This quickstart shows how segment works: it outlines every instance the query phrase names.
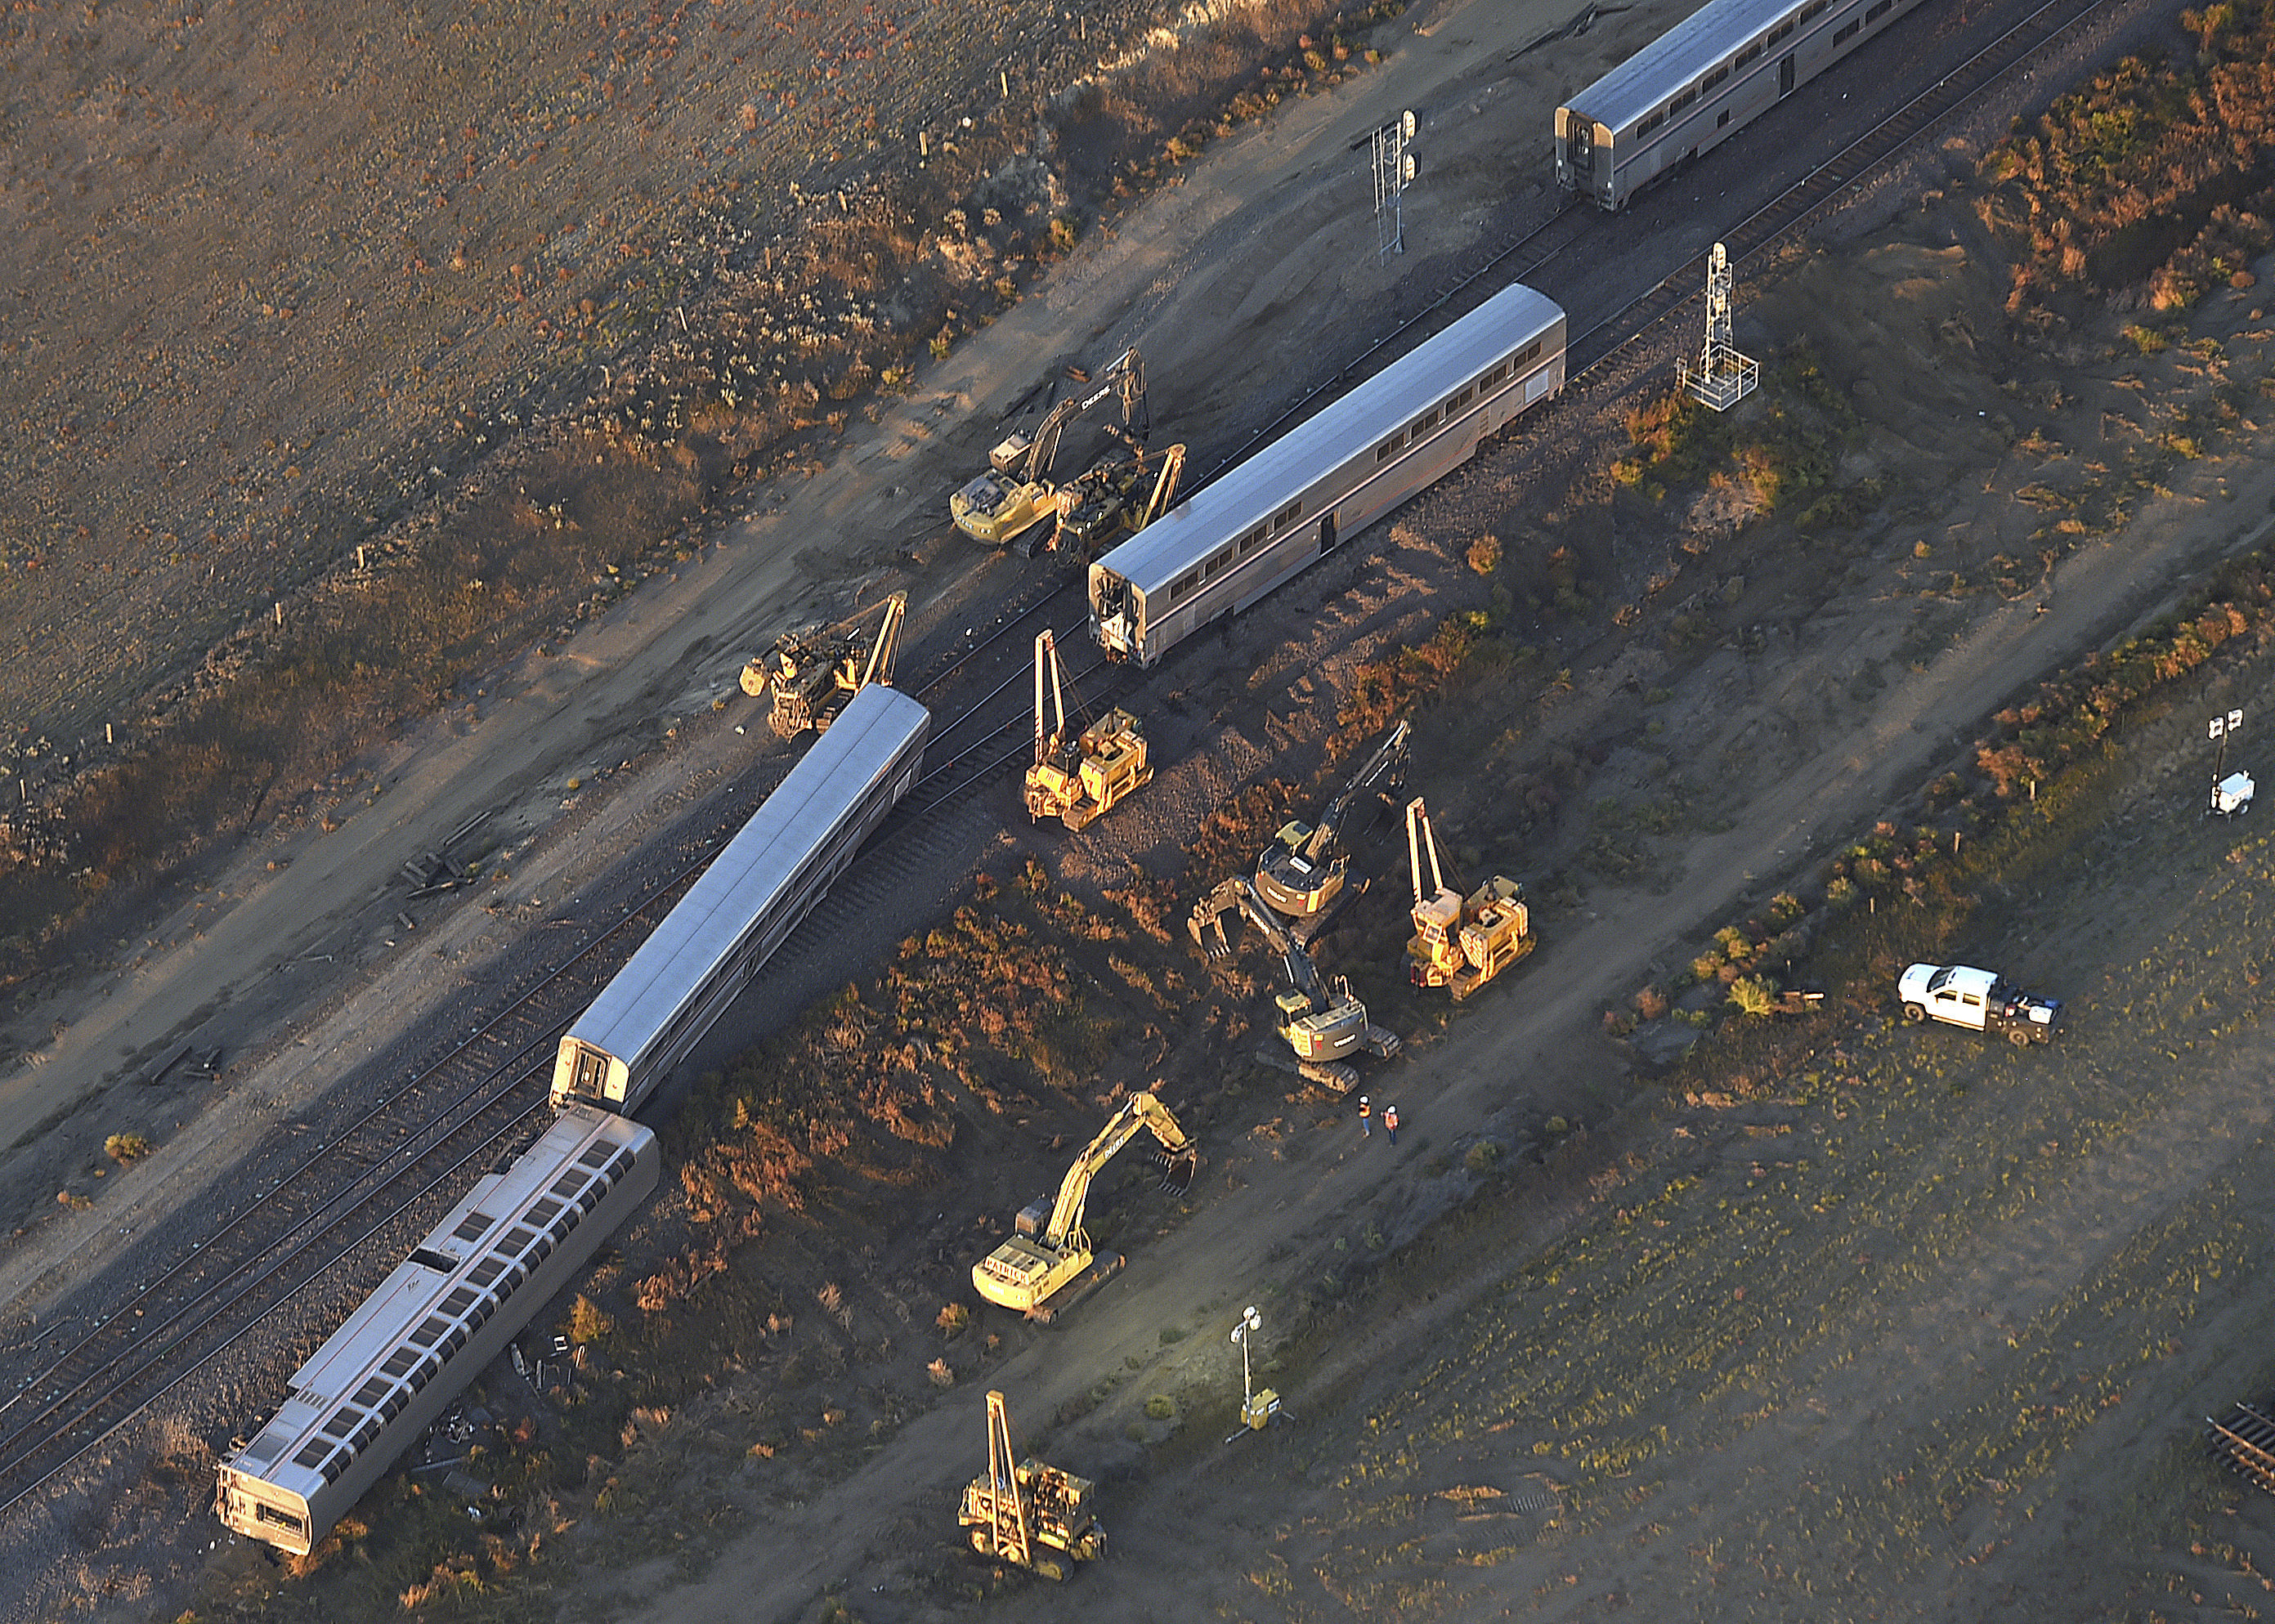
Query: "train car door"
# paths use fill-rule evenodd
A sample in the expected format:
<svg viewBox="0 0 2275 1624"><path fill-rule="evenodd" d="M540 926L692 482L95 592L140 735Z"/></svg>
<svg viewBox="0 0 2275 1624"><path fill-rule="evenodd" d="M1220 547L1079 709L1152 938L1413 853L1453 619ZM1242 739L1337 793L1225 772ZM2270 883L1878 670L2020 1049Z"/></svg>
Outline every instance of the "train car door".
<svg viewBox="0 0 2275 1624"><path fill-rule="evenodd" d="M1795 55L1788 52L1779 62L1779 95L1782 97L1791 93L1795 86Z"/></svg>
<svg viewBox="0 0 2275 1624"><path fill-rule="evenodd" d="M1319 552L1322 556L1334 549L1339 541L1335 512L1331 510L1321 516L1319 525Z"/></svg>

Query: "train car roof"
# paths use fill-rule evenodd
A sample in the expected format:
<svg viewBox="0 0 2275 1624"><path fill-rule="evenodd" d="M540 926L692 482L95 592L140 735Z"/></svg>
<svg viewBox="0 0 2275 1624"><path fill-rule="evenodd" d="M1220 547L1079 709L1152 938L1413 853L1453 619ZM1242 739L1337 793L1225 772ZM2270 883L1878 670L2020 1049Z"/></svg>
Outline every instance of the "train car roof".
<svg viewBox="0 0 2275 1624"><path fill-rule="evenodd" d="M1622 131L1788 17L1802 10L1811 0L1711 0L1585 88L1567 99L1564 105L1614 131Z"/></svg>
<svg viewBox="0 0 2275 1624"><path fill-rule="evenodd" d="M1340 465L1407 423L1423 406L1440 401L1481 371L1480 335L1494 334L1493 355L1505 354L1553 329L1565 313L1553 300L1528 286L1514 283L1204 487L1133 537L1100 557L1097 563L1149 594L1159 591L1224 542L1267 520L1320 474Z"/></svg>
<svg viewBox="0 0 2275 1624"><path fill-rule="evenodd" d="M678 1011L686 997L740 941L754 918L752 900L772 897L832 835L843 814L929 727L930 714L921 703L893 689L872 684L855 696L578 1018L570 1034L629 1061L641 1055Z"/></svg>
<svg viewBox="0 0 2275 1624"><path fill-rule="evenodd" d="M308 1499L328 1483L321 1468L353 1431L328 1435L322 1429L345 1402L375 1379L382 1364L428 1317L448 1311L446 1299L468 1285L465 1277L515 1225L542 1234L556 1230L562 1215L557 1200L550 1219L533 1212L565 1176L574 1172L586 1184L625 1151L636 1157L654 1143L654 1134L635 1122L597 1109L583 1107L562 1112L533 1146L503 1172L483 1176L425 1239L291 1376L288 1398L258 1436L226 1464ZM321 1444L313 1460L297 1458ZM359 1422L369 1409L354 1411Z"/></svg>

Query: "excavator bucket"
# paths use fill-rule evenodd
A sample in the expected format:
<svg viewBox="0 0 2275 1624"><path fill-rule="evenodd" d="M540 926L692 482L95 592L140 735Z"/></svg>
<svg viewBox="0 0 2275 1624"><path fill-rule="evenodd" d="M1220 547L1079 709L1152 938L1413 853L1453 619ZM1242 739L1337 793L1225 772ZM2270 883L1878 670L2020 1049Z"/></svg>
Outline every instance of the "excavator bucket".
<svg viewBox="0 0 2275 1624"><path fill-rule="evenodd" d="M1183 1196L1190 1188L1198 1172L1198 1153L1189 1147L1180 1153L1157 1150L1153 1152L1154 1159L1160 1171L1160 1188L1173 1195Z"/></svg>

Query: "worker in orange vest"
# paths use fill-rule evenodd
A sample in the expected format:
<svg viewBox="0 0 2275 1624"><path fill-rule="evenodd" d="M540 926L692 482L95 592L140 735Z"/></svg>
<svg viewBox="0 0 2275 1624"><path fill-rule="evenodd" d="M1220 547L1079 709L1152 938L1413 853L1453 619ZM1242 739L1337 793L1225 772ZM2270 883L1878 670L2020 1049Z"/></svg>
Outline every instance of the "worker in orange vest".
<svg viewBox="0 0 2275 1624"><path fill-rule="evenodd" d="M1370 1100L1367 1096L1362 1095L1358 1102L1358 1116L1361 1123L1363 1138L1371 1137L1372 1129Z"/></svg>
<svg viewBox="0 0 2275 1624"><path fill-rule="evenodd" d="M1387 1107L1383 1118L1386 1134L1390 1144L1394 1146L1399 1121L1396 1107L1393 1104Z"/></svg>

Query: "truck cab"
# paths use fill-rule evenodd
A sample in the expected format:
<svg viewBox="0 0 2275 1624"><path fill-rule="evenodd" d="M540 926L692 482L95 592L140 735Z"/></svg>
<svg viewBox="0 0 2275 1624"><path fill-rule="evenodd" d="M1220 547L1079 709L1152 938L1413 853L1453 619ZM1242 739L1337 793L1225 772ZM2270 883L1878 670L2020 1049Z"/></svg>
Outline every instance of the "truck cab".
<svg viewBox="0 0 2275 1624"><path fill-rule="evenodd" d="M1916 1024L1931 1019L2006 1038L2018 1046L2051 1040L2059 1023L2062 1007L2059 1000L2043 999L2022 990L1992 972L1966 966L1915 963L1903 971L1898 987L1905 1020Z"/></svg>

